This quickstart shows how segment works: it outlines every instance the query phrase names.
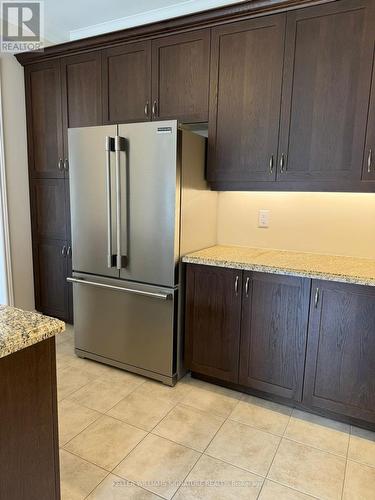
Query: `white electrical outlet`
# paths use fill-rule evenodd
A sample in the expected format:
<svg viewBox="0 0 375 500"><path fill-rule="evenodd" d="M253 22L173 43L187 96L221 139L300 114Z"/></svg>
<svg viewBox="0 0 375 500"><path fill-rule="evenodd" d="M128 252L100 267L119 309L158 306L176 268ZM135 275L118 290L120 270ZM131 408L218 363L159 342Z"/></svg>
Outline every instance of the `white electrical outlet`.
<svg viewBox="0 0 375 500"><path fill-rule="evenodd" d="M267 228L269 227L270 211L270 210L261 209L260 211L259 209L258 223L258 227L261 228Z"/></svg>

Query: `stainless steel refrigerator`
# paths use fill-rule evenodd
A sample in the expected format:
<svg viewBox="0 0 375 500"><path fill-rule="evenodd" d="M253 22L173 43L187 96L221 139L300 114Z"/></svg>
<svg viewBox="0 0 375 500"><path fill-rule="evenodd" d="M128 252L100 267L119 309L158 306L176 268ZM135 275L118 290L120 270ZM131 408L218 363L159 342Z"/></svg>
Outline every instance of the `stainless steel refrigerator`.
<svg viewBox="0 0 375 500"><path fill-rule="evenodd" d="M177 120L68 129L69 151L73 273L69 281L73 282L75 341L76 354L151 377L172 386L183 373L183 288L179 262L182 254L215 244L216 240L216 194L209 190L204 180L206 141L204 137L180 127Z"/></svg>

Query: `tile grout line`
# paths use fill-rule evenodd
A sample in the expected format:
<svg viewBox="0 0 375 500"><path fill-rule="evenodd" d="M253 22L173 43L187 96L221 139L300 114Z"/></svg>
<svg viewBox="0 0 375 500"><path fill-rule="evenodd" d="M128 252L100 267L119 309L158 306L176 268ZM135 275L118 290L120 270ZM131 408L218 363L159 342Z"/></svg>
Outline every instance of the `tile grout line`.
<svg viewBox="0 0 375 500"><path fill-rule="evenodd" d="M201 453L200 451L200 456L197 460L193 467L189 470L188 474L185 477L181 484L172 497L172 500L182 487L186 479L190 474L197 463L201 458L203 455L208 456L210 455L205 455L205 452L212 442L225 423L228 419L230 414L234 411L234 408L238 405L240 400L238 400L237 403L233 409L227 417L221 417L225 419L224 420L211 439L207 445ZM207 414L209 414L208 411Z"/></svg>
<svg viewBox="0 0 375 500"><path fill-rule="evenodd" d="M348 457L350 444L352 433L352 425L350 425L349 436L348 444L347 447L346 460L345 464L343 482L341 492L341 500L343 499L344 495L346 479L348 464Z"/></svg>
<svg viewBox="0 0 375 500"><path fill-rule="evenodd" d="M275 460L277 454L281 445L281 444L291 420L293 412L293 410L292 410L289 416L289 418L287 424L285 425L284 432L283 432L279 442L272 460L269 466L262 486L257 497L258 498L259 498L262 492L270 471Z"/></svg>

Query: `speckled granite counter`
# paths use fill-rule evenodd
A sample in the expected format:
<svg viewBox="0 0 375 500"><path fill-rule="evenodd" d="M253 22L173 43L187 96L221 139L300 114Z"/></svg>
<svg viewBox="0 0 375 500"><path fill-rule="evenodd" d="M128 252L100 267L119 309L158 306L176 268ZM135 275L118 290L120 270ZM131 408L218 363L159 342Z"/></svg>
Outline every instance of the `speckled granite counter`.
<svg viewBox="0 0 375 500"><path fill-rule="evenodd" d="M12 307L2 305L0 308L0 358L4 357L55 335L65 330L65 324L61 321L38 313L26 311Z"/></svg>
<svg viewBox="0 0 375 500"><path fill-rule="evenodd" d="M231 246L214 246L183 256L183 262L188 263L208 265L246 270L298 276L335 281L375 286L375 260L349 257L296 252Z"/></svg>

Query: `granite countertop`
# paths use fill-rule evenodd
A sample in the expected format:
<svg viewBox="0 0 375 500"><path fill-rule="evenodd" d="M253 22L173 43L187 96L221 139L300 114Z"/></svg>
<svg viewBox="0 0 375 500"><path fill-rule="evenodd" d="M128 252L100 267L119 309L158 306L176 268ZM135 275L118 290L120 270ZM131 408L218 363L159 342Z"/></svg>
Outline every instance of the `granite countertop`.
<svg viewBox="0 0 375 500"><path fill-rule="evenodd" d="M0 305L0 358L1 358L56 335L65 330L65 323L59 320L43 315L39 313L26 311L8 306Z"/></svg>
<svg viewBox="0 0 375 500"><path fill-rule="evenodd" d="M375 259L369 259L288 251L230 246L218 246L211 247L186 255L182 260L186 263L200 264L254 271L297 276L366 285L375 286Z"/></svg>

